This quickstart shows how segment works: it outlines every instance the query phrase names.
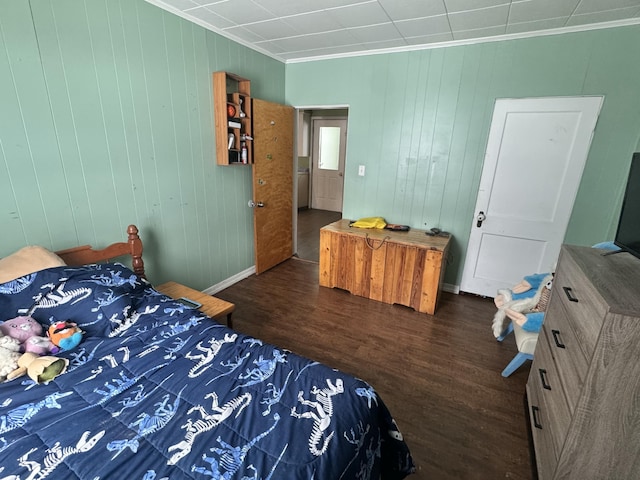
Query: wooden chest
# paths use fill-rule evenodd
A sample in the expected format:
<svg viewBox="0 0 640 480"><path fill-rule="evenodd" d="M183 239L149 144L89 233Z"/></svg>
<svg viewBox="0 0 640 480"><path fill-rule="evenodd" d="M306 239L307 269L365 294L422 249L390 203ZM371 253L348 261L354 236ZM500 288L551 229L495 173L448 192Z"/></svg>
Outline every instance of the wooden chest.
<svg viewBox="0 0 640 480"><path fill-rule="evenodd" d="M321 286L346 290L353 294L390 304L398 304L410 307L420 312L431 314L435 312L437 300L440 292L450 237L439 237L429 236L422 230L412 229L408 232L371 229L362 229L349 227L349 220L343 219L323 227L320 231L320 249L319 282Z"/></svg>

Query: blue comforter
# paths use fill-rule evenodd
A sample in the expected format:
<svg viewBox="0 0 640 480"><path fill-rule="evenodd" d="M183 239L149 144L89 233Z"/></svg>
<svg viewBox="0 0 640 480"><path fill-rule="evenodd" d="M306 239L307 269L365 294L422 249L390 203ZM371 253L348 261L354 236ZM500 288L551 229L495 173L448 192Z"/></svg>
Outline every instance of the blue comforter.
<svg viewBox="0 0 640 480"><path fill-rule="evenodd" d="M0 479L119 479L136 480L198 478L253 480L280 479L402 479L414 469L410 454L391 415L374 390L366 382L239 333L163 295L121 264L107 264L78 267L55 267L0 285L0 321L28 314L45 326L55 321L72 320L85 331L82 343L72 350L57 354L70 360L68 371L46 384L36 384L26 376L0 384Z"/></svg>

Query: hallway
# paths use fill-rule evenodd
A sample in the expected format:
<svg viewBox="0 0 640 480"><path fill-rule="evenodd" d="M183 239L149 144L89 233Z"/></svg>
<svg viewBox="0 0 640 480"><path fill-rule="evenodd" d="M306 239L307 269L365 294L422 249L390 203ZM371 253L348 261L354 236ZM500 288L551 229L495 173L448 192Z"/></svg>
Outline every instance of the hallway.
<svg viewBox="0 0 640 480"><path fill-rule="evenodd" d="M297 257L301 259L315 262L319 262L319 232L320 228L342 218L341 212L337 212L311 209L307 209L298 211L297 249Z"/></svg>

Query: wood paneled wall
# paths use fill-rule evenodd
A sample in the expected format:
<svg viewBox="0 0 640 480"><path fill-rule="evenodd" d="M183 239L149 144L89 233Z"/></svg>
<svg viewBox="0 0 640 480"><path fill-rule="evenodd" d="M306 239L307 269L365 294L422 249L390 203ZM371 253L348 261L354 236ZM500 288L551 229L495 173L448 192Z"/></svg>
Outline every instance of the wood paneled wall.
<svg viewBox="0 0 640 480"><path fill-rule="evenodd" d="M252 79L252 95L268 100L296 105L350 105L344 215L350 219L373 214L416 227L438 226L453 233L452 260L444 282L458 285L469 233L493 105L497 97L605 94L605 102L566 238L567 242L587 245L612 238L631 153L637 149L640 126L640 96L636 95L640 68L636 46L640 43L640 26L635 26L491 43L285 65L139 0L23 0L0 2L0 257L29 242L60 249L78 243L102 244L106 239L121 238L128 223L137 223L145 241L148 270L151 281L180 280L200 289L213 285L253 266L251 211L245 206L251 192L249 168L216 168L211 103L211 72L224 69ZM365 178L356 175L359 163L367 166Z"/></svg>
<svg viewBox="0 0 640 480"><path fill-rule="evenodd" d="M141 229L149 278L157 283L171 279L204 289L253 266L252 213L245 203L251 196L251 169L215 166L211 72L225 69L252 79L252 93L278 103L284 100L284 65L140 0L19 0L0 3L0 257L26 244L41 244L54 250L84 243L103 247L106 241L124 239L127 225L134 222Z"/></svg>
<svg viewBox="0 0 640 480"><path fill-rule="evenodd" d="M389 222L407 224L417 228L439 227L453 233L452 264L448 266L445 282L458 286L472 222L480 176L495 99L546 96L605 95L604 104L566 237L567 242L588 245L614 238L623 187L632 153L637 147L640 128L640 98L638 94L640 25L568 34L396 53L286 64L286 102L295 106L316 105L349 105L349 123L343 216L352 219L376 215L384 216ZM360 178L357 174L359 164L366 165L366 175Z"/></svg>

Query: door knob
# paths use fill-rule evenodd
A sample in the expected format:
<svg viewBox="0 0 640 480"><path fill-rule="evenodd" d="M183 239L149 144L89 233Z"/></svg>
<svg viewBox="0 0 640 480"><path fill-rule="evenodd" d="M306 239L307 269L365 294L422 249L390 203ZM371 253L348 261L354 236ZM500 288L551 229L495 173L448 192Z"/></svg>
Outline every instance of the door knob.
<svg viewBox="0 0 640 480"><path fill-rule="evenodd" d="M249 200L248 205L251 208L260 208L264 207L264 203L259 201L260 202L254 202L253 200Z"/></svg>
<svg viewBox="0 0 640 480"><path fill-rule="evenodd" d="M477 225L478 229L482 224L486 218L486 216L483 211L480 211L477 217Z"/></svg>

